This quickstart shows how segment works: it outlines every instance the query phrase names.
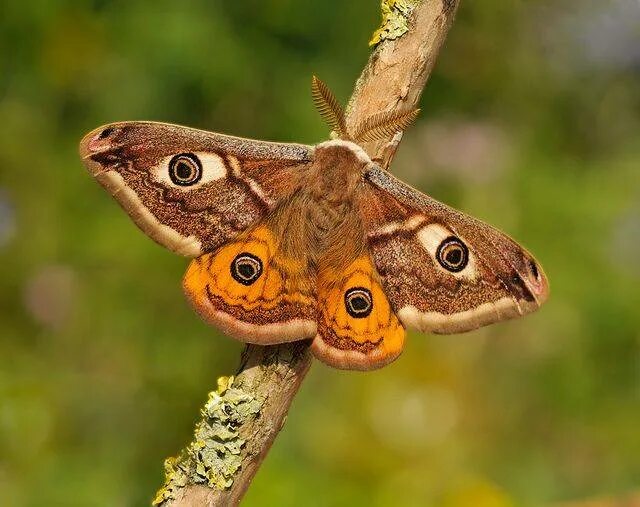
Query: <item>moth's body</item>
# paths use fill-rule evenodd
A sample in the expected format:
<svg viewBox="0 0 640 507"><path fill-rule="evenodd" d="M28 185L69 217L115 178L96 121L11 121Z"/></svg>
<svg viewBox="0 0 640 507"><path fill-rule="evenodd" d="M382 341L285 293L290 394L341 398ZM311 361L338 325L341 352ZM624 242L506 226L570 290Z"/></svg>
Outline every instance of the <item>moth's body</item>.
<svg viewBox="0 0 640 507"><path fill-rule="evenodd" d="M310 165L301 169L291 182L291 195L284 199L272 217L274 230L281 232L282 250L291 257L307 256L312 264L317 267L318 260L336 245L336 241L345 243L341 249L343 255L349 256L349 250L359 251L357 245L361 245L363 241L353 241L354 238L344 236L345 232L363 238L363 230L355 210L358 186L362 185L364 171L371 162L361 148L353 143L342 141L329 141L314 147L313 153L314 159Z"/></svg>
<svg viewBox="0 0 640 507"><path fill-rule="evenodd" d="M549 289L545 276L530 254L507 236L485 224L452 209L407 186L376 165L356 142L338 139L312 146L254 141L165 124L134 122L108 125L87 135L81 143L81 154L92 174L113 194L137 224L156 241L178 253L194 258L182 282L188 299L203 318L239 340L262 344L311 339L313 354L328 364L347 369L371 369L385 365L401 354L406 326L437 333L457 333L531 312L545 300Z"/></svg>

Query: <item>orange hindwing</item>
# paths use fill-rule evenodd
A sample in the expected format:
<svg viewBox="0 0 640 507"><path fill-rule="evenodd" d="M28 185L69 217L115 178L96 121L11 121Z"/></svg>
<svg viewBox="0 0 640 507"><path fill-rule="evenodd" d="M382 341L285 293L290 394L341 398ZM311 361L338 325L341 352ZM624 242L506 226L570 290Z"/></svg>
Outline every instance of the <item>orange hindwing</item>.
<svg viewBox="0 0 640 507"><path fill-rule="evenodd" d="M305 260L286 258L278 248L278 240L266 225L259 226L215 252L202 255L191 262L183 280L185 293L195 309L206 321L215 325L231 336L250 343L267 344L311 338L316 334L314 280L310 280Z"/></svg>
<svg viewBox="0 0 640 507"><path fill-rule="evenodd" d="M340 368L366 370L378 368L394 360L402 351L405 331L395 314L381 287L377 273L368 255L362 255L344 269L329 267L320 269L318 285L318 333L311 344L314 355L329 365Z"/></svg>

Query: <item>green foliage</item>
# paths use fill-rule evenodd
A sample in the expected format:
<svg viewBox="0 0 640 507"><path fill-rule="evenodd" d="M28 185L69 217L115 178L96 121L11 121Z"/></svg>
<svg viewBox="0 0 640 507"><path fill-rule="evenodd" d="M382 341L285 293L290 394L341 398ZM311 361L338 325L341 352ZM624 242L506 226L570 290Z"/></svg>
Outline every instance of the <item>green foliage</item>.
<svg viewBox="0 0 640 507"><path fill-rule="evenodd" d="M539 505L566 499L613 494L640 486L640 333L640 144L637 6L633 0L602 2L580 0L464 1L422 100L422 115L408 133L392 166L395 173L421 190L492 223L524 242L543 264L553 289L548 303L535 315L460 336L409 336L403 357L381 371L364 374L340 372L315 364L294 404L286 425L247 495L245 505L465 506L472 500L489 505ZM137 119L167 121L249 137L315 143L329 136L313 107L308 84L313 73L322 77L344 103L369 54L368 42L380 19L379 3L368 0L296 2L288 0L221 1L7 0L0 9L0 491L2 505L147 505L163 480L162 462L191 441L198 411L218 376L234 372L242 346L203 324L186 305L179 284L186 262L150 242L82 168L76 145L84 132L110 121Z"/></svg>

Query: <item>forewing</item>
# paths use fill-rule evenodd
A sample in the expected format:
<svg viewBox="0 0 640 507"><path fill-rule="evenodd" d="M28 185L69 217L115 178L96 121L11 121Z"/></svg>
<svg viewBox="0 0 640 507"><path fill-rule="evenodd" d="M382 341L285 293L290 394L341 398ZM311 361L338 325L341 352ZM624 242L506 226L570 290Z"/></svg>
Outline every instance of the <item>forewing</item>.
<svg viewBox="0 0 640 507"><path fill-rule="evenodd" d="M365 174L365 183L359 197L359 209L367 235L367 242L386 294L401 321L405 326L436 333L454 333L467 331L490 323L523 315L537 309L546 298L548 291L547 281L540 266L527 251L506 235L486 224L442 204L410 187L378 167L373 167Z"/></svg>
<svg viewBox="0 0 640 507"><path fill-rule="evenodd" d="M310 163L312 148L303 145L270 143L227 136L174 125L149 122L128 122L104 126L90 133L81 141L80 152L90 172L117 200L138 226L155 241L177 253L193 257L215 250L264 217L299 187L299 168Z"/></svg>

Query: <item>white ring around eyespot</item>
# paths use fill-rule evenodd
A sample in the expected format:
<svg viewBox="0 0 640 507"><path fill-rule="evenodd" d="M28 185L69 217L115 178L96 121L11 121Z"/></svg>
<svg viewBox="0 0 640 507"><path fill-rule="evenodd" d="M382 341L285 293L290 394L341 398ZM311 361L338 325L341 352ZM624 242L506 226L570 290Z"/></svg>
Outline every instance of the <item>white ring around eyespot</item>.
<svg viewBox="0 0 640 507"><path fill-rule="evenodd" d="M476 279L478 275L475 257L472 250L463 238L456 235L454 232L439 224L429 224L419 229L416 234L418 240L421 245L429 254L432 258L437 269L452 276L468 280L472 280ZM468 263L463 269L457 272L453 272L446 269L441 265L437 258L437 252L439 247L443 241L452 236L458 237L461 242L464 243L468 251Z"/></svg>
<svg viewBox="0 0 640 507"><path fill-rule="evenodd" d="M191 154L197 156L202 167L202 176L198 182L192 185L184 185L186 186L176 185L171 179L169 172L169 164L173 157L180 153L176 153L164 158L160 163L151 169L154 179L159 182L164 184L169 187L183 191L190 191L213 181L220 179L225 178L227 174L227 168L223 158L214 153L206 152L191 152Z"/></svg>

